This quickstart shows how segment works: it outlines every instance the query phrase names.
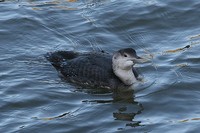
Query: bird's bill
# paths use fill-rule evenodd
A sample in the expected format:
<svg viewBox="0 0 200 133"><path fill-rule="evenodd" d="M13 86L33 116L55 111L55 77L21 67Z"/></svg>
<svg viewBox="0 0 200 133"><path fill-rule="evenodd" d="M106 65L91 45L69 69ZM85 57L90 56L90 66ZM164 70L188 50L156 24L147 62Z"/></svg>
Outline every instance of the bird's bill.
<svg viewBox="0 0 200 133"><path fill-rule="evenodd" d="M143 63L148 62L148 59L141 57L137 56L134 58L132 58L132 61L135 63Z"/></svg>

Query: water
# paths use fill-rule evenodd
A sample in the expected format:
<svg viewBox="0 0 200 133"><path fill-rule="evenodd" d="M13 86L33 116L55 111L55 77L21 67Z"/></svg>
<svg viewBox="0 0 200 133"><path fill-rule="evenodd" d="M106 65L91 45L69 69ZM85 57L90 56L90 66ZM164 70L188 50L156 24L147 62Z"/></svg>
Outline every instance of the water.
<svg viewBox="0 0 200 133"><path fill-rule="evenodd" d="M107 133L122 132L130 133L134 132L139 133L158 133L162 132L169 133L177 132L186 133L198 133L200 129L200 108L199 104L200 100L200 93L199 88L200 82L200 60L199 56L200 46L200 19L199 15L200 9L200 2L196 0L169 1L149 0L127 0L123 1L109 0L62 0L58 1L44 0L35 1L31 0L0 0L0 7L0 73L0 133L9 133L18 132L23 133L30 132L34 133L45 132L76 132L99 133L103 132ZM56 71L43 56L47 52L59 50L74 50L80 52L105 50L107 52L112 52L124 47L130 47L134 48L138 51L138 55L143 55L151 57L151 62L139 65L136 65L144 78L144 82L135 87L144 89L134 92L130 90L112 92L93 90L87 88L83 88L64 82L58 75Z"/></svg>

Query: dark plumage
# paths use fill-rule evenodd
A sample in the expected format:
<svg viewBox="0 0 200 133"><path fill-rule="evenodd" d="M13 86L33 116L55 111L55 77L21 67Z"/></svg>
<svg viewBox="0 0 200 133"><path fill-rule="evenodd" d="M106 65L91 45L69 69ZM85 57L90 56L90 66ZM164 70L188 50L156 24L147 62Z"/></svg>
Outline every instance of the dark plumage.
<svg viewBox="0 0 200 133"><path fill-rule="evenodd" d="M58 51L53 53L49 52L45 56L58 71L64 76L67 81L78 84L83 85L88 85L92 87L105 88L115 88L119 85L124 83L114 74L112 66L112 55L100 52L96 53L97 52L87 53L78 53L70 51ZM133 54L136 56L136 51L132 49L131 49L124 50L128 53L126 54ZM134 68L133 67L133 72L136 78L138 75ZM120 53L124 53L124 51L119 51Z"/></svg>

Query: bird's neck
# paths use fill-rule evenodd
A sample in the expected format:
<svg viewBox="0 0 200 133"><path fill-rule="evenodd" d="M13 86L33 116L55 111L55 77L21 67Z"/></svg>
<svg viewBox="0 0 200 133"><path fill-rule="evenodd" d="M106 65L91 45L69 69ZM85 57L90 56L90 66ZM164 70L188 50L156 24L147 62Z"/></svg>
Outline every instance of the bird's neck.
<svg viewBox="0 0 200 133"><path fill-rule="evenodd" d="M114 73L123 83L127 85L131 85L137 81L137 80L132 70L132 68L131 68L127 70L120 69L113 66L113 71Z"/></svg>

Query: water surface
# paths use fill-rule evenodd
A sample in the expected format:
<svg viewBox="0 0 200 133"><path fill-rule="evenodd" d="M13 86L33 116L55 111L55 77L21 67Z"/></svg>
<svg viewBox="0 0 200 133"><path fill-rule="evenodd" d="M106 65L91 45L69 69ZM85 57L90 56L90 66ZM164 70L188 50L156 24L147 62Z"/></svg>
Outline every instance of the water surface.
<svg viewBox="0 0 200 133"><path fill-rule="evenodd" d="M157 133L163 132L168 133L176 132L187 133L198 133L200 122L200 93L199 88L200 82L200 58L199 54L200 48L200 19L199 15L200 9L200 2L194 0L186 1L188 0L176 1L170 0L166 1L152 0L127 0L123 1L109 0L41 0L36 1L32 0L0 0L0 7L0 74L0 132L4 133L15 132L25 133L26 132L80 132L95 133L99 132L112 133L116 132ZM47 52L59 50L74 50L79 52L100 51L113 52L124 47L131 47L137 50L139 55L151 57L150 62L136 66L145 80L136 86L141 90L133 92L132 90L119 90L112 92L101 90L93 90L64 82L58 75L56 71L47 60L42 56Z"/></svg>

